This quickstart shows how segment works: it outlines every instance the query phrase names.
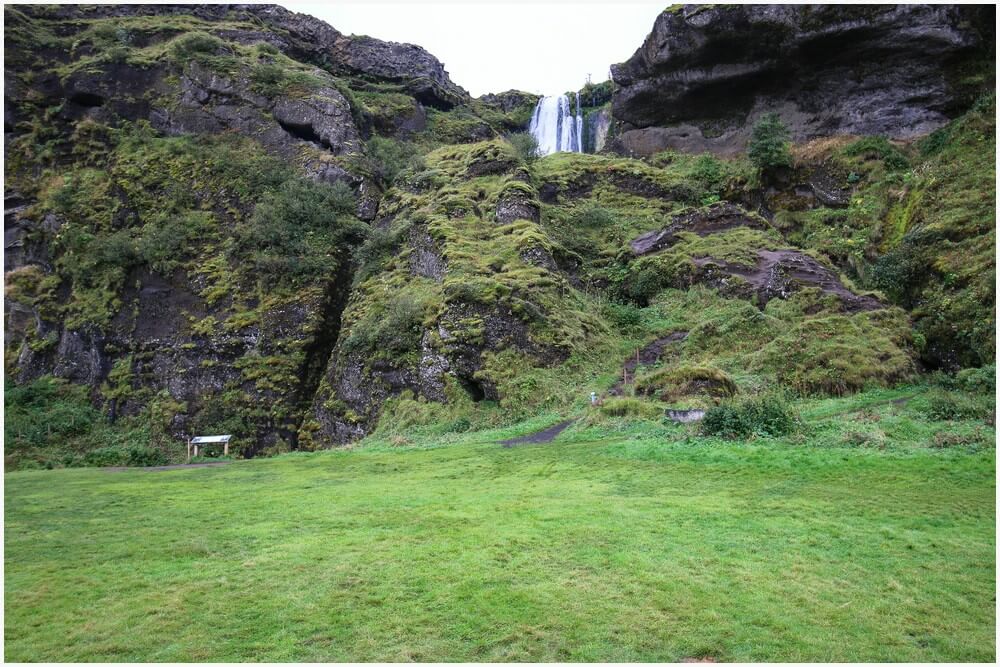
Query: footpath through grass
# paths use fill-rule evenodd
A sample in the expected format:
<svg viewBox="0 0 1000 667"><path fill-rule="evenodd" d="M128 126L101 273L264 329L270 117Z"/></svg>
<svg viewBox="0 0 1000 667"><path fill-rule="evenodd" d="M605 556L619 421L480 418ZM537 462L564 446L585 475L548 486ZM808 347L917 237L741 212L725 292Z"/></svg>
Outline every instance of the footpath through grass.
<svg viewBox="0 0 1000 667"><path fill-rule="evenodd" d="M234 463L230 466L158 472L79 469L6 474L5 659L13 661L198 661L452 660L674 661L689 657L762 661L993 661L995 654L995 457L993 448L865 448L773 441L743 444L701 439L604 433L597 441L575 427L550 444L507 449L483 441L420 449L357 449ZM886 433L921 433L925 425L901 421L898 405L878 406ZM824 417L844 409L833 405L813 411Z"/></svg>

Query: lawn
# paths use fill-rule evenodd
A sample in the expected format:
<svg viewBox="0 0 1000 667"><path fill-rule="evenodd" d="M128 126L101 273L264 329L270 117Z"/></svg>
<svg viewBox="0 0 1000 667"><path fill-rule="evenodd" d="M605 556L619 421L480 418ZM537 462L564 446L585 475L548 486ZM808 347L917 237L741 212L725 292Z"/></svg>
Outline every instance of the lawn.
<svg viewBox="0 0 1000 667"><path fill-rule="evenodd" d="M935 430L969 431L972 425L922 422L890 398L902 392L871 396L864 411L857 399L817 402L801 409L810 422L809 437L736 443L693 437L687 427L575 426L551 443L505 449L476 434L446 446L395 448L381 446L236 462L228 466L159 472L77 469L5 474L5 658L10 661L451 661L672 661L696 657L731 661L993 661L995 656L995 458L991 431L986 446L934 448L919 444ZM864 430L876 421L889 447L850 446L841 433L852 419Z"/></svg>

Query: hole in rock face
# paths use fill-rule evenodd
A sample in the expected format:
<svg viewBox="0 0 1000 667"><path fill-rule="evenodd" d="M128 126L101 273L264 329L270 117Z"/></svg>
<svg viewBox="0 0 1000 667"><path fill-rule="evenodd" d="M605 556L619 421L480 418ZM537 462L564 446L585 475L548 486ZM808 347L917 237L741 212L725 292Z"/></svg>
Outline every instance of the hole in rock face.
<svg viewBox="0 0 1000 667"><path fill-rule="evenodd" d="M279 120L278 123L283 129L295 138L312 143L325 148L332 149L327 142L326 142L318 135L310 124L301 124L284 122Z"/></svg>
<svg viewBox="0 0 1000 667"><path fill-rule="evenodd" d="M486 398L486 392L482 384L472 379L466 378L459 378L460 384L474 402L480 402Z"/></svg>
<svg viewBox="0 0 1000 667"><path fill-rule="evenodd" d="M103 97L96 94L85 92L76 92L71 95L70 102L83 107L93 108L102 106L105 101Z"/></svg>

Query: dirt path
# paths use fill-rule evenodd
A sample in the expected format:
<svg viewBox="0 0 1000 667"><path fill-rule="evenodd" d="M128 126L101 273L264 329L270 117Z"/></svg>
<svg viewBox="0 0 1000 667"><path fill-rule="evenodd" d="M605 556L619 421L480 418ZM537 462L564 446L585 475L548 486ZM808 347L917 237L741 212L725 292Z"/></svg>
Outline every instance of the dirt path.
<svg viewBox="0 0 1000 667"><path fill-rule="evenodd" d="M144 471L150 472L185 469L213 467L229 465L232 461L218 461L216 462L209 462L186 464L179 464L159 466L141 467L130 467L124 466L104 467L103 470L107 472Z"/></svg>
<svg viewBox="0 0 1000 667"><path fill-rule="evenodd" d="M640 366L647 366L655 364L660 358L668 344L684 340L688 336L688 331L676 331L651 342L639 350L638 359L634 355L629 357L623 364L623 371L627 371L630 378L634 378L636 369ZM613 396L621 396L623 392L623 373L620 373L618 380L607 393Z"/></svg>
<svg viewBox="0 0 1000 667"><path fill-rule="evenodd" d="M517 445L526 444L538 444L547 443L551 441L560 433L576 421L576 419L569 419L558 423L543 430L527 435L516 438L501 441L503 448L509 448Z"/></svg>

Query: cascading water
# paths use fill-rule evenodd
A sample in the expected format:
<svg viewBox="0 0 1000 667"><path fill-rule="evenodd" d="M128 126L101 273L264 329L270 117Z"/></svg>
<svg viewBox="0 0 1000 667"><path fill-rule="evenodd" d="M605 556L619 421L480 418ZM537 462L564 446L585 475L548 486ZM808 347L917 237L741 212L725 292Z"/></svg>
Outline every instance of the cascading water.
<svg viewBox="0 0 1000 667"><path fill-rule="evenodd" d="M559 151L576 152L583 152L583 119L579 93L576 93L576 113L574 117L568 95L545 96L540 99L535 108L528 130L535 138L539 147L539 154L544 155Z"/></svg>

